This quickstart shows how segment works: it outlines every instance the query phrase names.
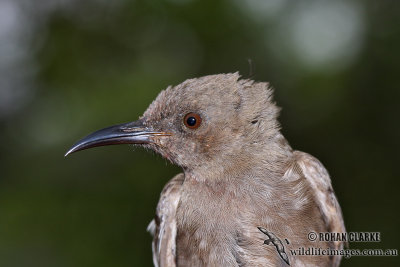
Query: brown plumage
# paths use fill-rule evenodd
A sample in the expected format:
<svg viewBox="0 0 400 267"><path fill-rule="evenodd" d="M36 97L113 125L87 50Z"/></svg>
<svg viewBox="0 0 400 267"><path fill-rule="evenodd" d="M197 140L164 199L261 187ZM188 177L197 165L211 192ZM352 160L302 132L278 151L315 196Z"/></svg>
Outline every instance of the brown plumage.
<svg viewBox="0 0 400 267"><path fill-rule="evenodd" d="M188 80L177 86L168 88L160 93L139 121L102 130L91 135L76 144L68 153L95 146L119 143L130 143L141 144L157 152L182 168L183 172L168 182L161 194L155 218L148 227L154 235L153 248L153 258L155 266L289 266L339 266L341 256L293 256L289 250L312 247L339 249L344 245L338 242L312 242L307 239L308 232L345 232L341 211L333 191L328 173L320 162L309 154L293 150L280 132L277 120L279 110L272 101L272 92L267 83L260 83L249 80L241 80L238 73L213 75ZM261 229L280 240L279 247L264 233Z"/></svg>

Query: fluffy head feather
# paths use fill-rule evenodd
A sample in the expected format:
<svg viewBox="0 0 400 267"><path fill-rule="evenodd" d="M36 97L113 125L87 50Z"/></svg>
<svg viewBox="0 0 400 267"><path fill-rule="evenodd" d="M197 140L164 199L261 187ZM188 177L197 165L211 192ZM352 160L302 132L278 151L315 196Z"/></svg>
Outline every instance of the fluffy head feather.
<svg viewBox="0 0 400 267"><path fill-rule="evenodd" d="M186 169L196 169L200 167L207 167L207 161L211 164L218 164L226 170L224 163L227 158L240 155L247 157L254 152L254 146L258 147L268 145L269 141L279 135L279 125L277 121L279 109L272 100L272 90L267 83L248 80L241 80L238 73L205 76L200 78L190 79L174 87L170 86L166 90L162 91L149 107L142 117L146 124L153 126L154 130L161 131L167 131L171 133L171 137L157 140L156 145L151 145L152 148L170 160ZM199 114L203 121L198 129L189 129L183 124L183 119L190 111Z"/></svg>

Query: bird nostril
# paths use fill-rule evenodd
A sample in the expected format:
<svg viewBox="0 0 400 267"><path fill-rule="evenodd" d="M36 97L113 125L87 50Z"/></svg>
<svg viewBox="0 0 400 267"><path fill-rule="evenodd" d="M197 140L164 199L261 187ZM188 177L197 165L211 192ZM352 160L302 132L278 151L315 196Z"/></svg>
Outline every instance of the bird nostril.
<svg viewBox="0 0 400 267"><path fill-rule="evenodd" d="M185 116L183 121L184 121L185 126L191 129L197 129L200 125L202 120L199 114L191 112L186 115Z"/></svg>

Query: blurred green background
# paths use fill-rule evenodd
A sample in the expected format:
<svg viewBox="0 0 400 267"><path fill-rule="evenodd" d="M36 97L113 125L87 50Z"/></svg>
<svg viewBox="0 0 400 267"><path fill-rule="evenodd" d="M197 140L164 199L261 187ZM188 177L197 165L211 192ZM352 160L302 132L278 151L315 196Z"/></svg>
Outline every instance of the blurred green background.
<svg viewBox="0 0 400 267"><path fill-rule="evenodd" d="M198 0L85 0L0 0L0 266L151 266L151 236L144 230L154 215L156 204L163 185L180 170L160 157L131 146L116 146L94 149L63 157L67 149L82 136L108 125L136 120L162 89L190 78L210 74L240 71L243 77L271 83L275 89L275 99L283 109L280 118L285 136L294 148L311 153L322 161L331 174L334 187L342 207L348 231L380 231L382 243L350 243L351 248L399 248L399 144L400 8L399 1L380 1ZM399 266L399 257L357 257L342 261L342 266Z"/></svg>

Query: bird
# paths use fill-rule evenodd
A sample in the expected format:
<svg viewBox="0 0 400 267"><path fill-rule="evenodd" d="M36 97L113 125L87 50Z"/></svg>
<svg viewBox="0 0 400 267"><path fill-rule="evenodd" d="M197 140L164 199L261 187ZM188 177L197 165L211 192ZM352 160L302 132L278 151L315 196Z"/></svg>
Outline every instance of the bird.
<svg viewBox="0 0 400 267"><path fill-rule="evenodd" d="M278 118L280 110L273 98L273 89L268 83L242 78L239 72L203 76L189 79L176 86L170 86L161 92L138 120L105 128L88 135L72 146L65 155L78 151L99 146L122 144L132 144L142 146L157 153L183 170L169 181L162 190L154 218L147 229L153 234L152 250L154 266L340 266L341 254L331 252L342 250L344 246L343 242L332 240L321 242L308 239L308 233L346 233L340 206L334 192L329 174L320 161L309 154L293 149L283 135ZM322 255L298 255L292 251L316 247L332 253Z"/></svg>
<svg viewBox="0 0 400 267"><path fill-rule="evenodd" d="M268 239L264 241L264 244L268 244L267 245L271 244L275 246L277 250L277 251L283 260L289 265L290 265L287 254L286 255L285 249L283 245L281 240L272 233L268 232L265 228L259 227L257 227L259 230L268 236Z"/></svg>

